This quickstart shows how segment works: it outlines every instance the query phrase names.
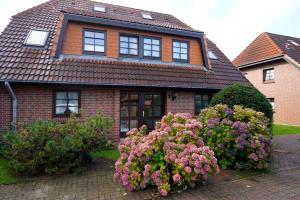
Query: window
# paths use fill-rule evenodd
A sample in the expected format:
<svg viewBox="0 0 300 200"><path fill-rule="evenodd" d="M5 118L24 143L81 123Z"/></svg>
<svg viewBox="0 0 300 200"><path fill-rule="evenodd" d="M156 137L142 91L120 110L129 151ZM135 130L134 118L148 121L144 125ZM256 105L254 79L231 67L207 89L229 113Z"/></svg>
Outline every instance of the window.
<svg viewBox="0 0 300 200"><path fill-rule="evenodd" d="M188 62L189 58L189 54L188 53L189 51L188 46L188 42L180 41L173 41L173 61Z"/></svg>
<svg viewBox="0 0 300 200"><path fill-rule="evenodd" d="M199 95L195 95L195 114L198 115L201 111L203 109L208 107L209 103L209 95L207 94L197 94Z"/></svg>
<svg viewBox="0 0 300 200"><path fill-rule="evenodd" d="M72 113L78 113L79 111L79 105L80 93L75 91L58 91L60 92L55 92L55 109L54 107L55 116L68 116Z"/></svg>
<svg viewBox="0 0 300 200"><path fill-rule="evenodd" d="M86 31L83 32L84 38L84 42L83 40L84 45L83 49L85 53L98 54L104 54L105 52L105 33L103 32L86 30Z"/></svg>
<svg viewBox="0 0 300 200"><path fill-rule="evenodd" d="M138 37L134 36L127 36L121 35L120 38L120 54L125 55L137 56L138 54Z"/></svg>
<svg viewBox="0 0 300 200"><path fill-rule="evenodd" d="M94 11L101 12L106 12L106 10L104 6L100 5L94 5Z"/></svg>
<svg viewBox="0 0 300 200"><path fill-rule="evenodd" d="M270 81L274 80L274 68L270 68L272 69L265 69L263 72L263 80L266 81Z"/></svg>
<svg viewBox="0 0 300 200"><path fill-rule="evenodd" d="M153 19L150 13L141 13L143 18L146 19Z"/></svg>
<svg viewBox="0 0 300 200"><path fill-rule="evenodd" d="M211 51L208 51L208 55L210 59L218 59L216 55Z"/></svg>
<svg viewBox="0 0 300 200"><path fill-rule="evenodd" d="M275 107L275 99L273 98L267 98L272 107L273 110Z"/></svg>
<svg viewBox="0 0 300 200"><path fill-rule="evenodd" d="M143 53L144 57L150 57L157 58L161 57L161 52L160 54L161 50L160 41L159 39L147 38L142 39L144 40L144 51Z"/></svg>
<svg viewBox="0 0 300 200"><path fill-rule="evenodd" d="M41 46L39 47L45 46L48 36L49 32L44 30L30 30L26 39L25 42L26 45L35 46Z"/></svg>

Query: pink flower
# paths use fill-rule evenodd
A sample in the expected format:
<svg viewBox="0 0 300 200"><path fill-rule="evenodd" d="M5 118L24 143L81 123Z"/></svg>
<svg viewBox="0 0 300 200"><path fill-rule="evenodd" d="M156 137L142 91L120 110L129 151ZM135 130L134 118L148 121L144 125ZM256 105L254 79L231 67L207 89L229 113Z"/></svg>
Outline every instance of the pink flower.
<svg viewBox="0 0 300 200"><path fill-rule="evenodd" d="M254 153L252 153L247 157L255 161L258 161L258 158L256 154Z"/></svg>
<svg viewBox="0 0 300 200"><path fill-rule="evenodd" d="M181 177L178 173L174 175L173 174L173 178L172 176L174 183L179 183L181 179Z"/></svg>
<svg viewBox="0 0 300 200"><path fill-rule="evenodd" d="M184 168L184 169L186 173L191 173L192 171L191 167L187 166Z"/></svg>

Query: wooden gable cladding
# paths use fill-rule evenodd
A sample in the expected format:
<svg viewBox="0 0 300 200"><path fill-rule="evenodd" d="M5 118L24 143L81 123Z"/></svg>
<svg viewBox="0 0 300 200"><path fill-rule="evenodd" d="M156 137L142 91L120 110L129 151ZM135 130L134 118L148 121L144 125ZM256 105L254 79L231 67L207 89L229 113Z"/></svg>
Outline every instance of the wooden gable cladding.
<svg viewBox="0 0 300 200"><path fill-rule="evenodd" d="M102 31L106 31L106 39L107 37L106 46L106 56L109 58L119 58L119 34L121 33L146 36L155 37L161 38L162 44L162 62L168 63L172 62L172 39L187 41L189 44L190 64L195 65L203 65L200 43L198 39L184 37L180 36L176 36L165 34L153 33L142 31L137 31L133 30L116 28L112 27L96 25L74 22L70 22L67 27L65 34L62 50L62 54L82 55L82 47L83 49L82 40L82 33L83 29L93 29Z"/></svg>

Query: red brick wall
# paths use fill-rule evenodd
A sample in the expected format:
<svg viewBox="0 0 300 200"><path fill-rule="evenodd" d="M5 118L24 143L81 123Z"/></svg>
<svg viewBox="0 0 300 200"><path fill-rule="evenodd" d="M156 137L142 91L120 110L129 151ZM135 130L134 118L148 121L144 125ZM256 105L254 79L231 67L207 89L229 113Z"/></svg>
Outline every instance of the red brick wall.
<svg viewBox="0 0 300 200"><path fill-rule="evenodd" d="M90 28L92 29L106 31L107 39L107 57L114 58L119 58L119 33L126 33L139 35L154 36L162 38L162 62L172 62L172 39L186 40L189 41L190 47L190 64L196 64L201 65L203 64L200 44L198 40L184 37L173 36L164 34L158 34L139 31L135 31L126 29L120 29L103 26L95 25L91 25L79 23L72 22L68 24L66 32L65 39L62 52L65 54L82 55L82 30L85 28Z"/></svg>
<svg viewBox="0 0 300 200"><path fill-rule="evenodd" d="M167 95L166 102L166 114L167 112L178 113L190 113L194 114L195 110L195 106L194 97L195 93L193 92L180 92L182 91L176 92L176 98L177 99L173 100L167 96L172 93L170 92L170 90Z"/></svg>
<svg viewBox="0 0 300 200"><path fill-rule="evenodd" d="M240 70L244 73L247 73L247 77L254 86L259 90L268 98L275 98L274 121L275 123L280 124L300 125L300 103L299 99L300 93L300 83L299 79L300 75L300 69L285 61L279 61L266 64L262 64L256 67L253 67ZM275 75L274 83L263 83L263 69L271 68L274 67L274 77Z"/></svg>
<svg viewBox="0 0 300 200"><path fill-rule="evenodd" d="M83 120L87 119L90 116L96 114L97 110L102 110L104 115L110 117L114 120L113 133L119 133L119 89L105 89L93 87L65 87L43 86L26 86L14 85L12 87L17 97L18 102L17 117L18 115L17 122L18 124L22 123L26 123L32 121L40 119L53 119L53 90L65 88L66 89L73 89L80 90L81 94L81 107L84 111L80 118ZM0 120L0 129L8 128L11 120L11 101L7 92L4 87L0 87ZM115 134L114 139L118 139L118 134ZM57 120L64 120L64 118L54 118Z"/></svg>

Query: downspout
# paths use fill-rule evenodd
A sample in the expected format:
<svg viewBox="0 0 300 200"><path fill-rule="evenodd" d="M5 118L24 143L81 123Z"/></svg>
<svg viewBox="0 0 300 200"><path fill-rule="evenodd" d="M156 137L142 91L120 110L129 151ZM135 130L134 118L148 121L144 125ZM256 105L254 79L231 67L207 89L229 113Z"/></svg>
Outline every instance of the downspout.
<svg viewBox="0 0 300 200"><path fill-rule="evenodd" d="M15 94L13 90L10 85L10 83L6 81L5 84L5 86L10 95L10 96L12 100L12 123L11 121L12 131L15 132L16 132L17 115L17 99Z"/></svg>

